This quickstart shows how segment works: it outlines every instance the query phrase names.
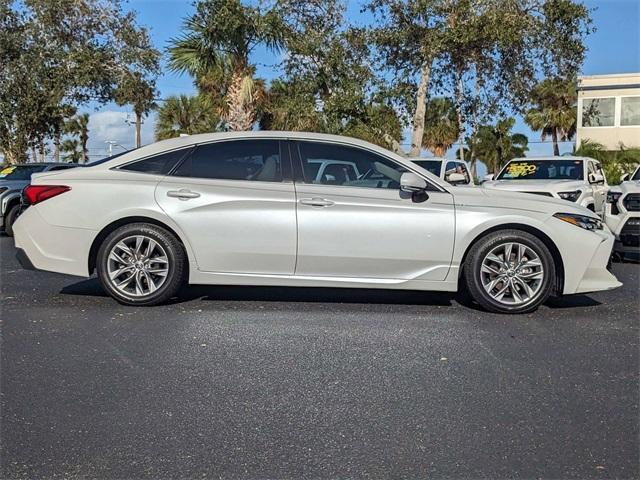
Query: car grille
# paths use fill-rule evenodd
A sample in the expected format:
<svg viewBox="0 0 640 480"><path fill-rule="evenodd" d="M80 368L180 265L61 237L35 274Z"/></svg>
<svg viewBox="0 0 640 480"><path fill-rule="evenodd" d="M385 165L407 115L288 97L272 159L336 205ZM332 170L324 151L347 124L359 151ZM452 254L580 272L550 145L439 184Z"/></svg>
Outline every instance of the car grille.
<svg viewBox="0 0 640 480"><path fill-rule="evenodd" d="M547 192L541 192L537 191L533 192L531 191L527 191L525 192L521 192L524 193L538 195L553 197L553 196L551 193Z"/></svg>
<svg viewBox="0 0 640 480"><path fill-rule="evenodd" d="M629 218L623 227L619 235L621 243L625 246L636 247L640 247L640 218Z"/></svg>
<svg viewBox="0 0 640 480"><path fill-rule="evenodd" d="M623 201L624 206L627 211L640 211L640 194L628 194Z"/></svg>

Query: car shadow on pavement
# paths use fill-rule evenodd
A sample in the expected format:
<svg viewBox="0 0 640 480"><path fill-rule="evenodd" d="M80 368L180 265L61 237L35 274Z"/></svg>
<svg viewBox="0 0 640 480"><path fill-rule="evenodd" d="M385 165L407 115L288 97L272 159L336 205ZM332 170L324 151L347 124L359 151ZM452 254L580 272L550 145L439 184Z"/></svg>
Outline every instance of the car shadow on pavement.
<svg viewBox="0 0 640 480"><path fill-rule="evenodd" d="M352 289L304 287L225 286L192 285L183 287L176 298L172 299L169 304L178 304L197 300L212 301L245 301L321 303L380 304L445 306L453 307L456 303L464 307L481 311L483 310L464 293L422 291L371 289ZM95 277L65 286L60 293L64 295L81 296L109 297ZM585 295L574 295L565 297L549 299L545 305L553 309L599 306L601 303Z"/></svg>

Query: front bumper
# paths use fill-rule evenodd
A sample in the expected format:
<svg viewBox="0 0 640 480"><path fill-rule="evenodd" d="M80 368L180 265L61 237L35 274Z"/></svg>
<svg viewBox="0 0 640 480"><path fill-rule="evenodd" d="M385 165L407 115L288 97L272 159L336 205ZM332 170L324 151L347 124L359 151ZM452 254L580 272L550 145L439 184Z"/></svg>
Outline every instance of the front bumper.
<svg viewBox="0 0 640 480"><path fill-rule="evenodd" d="M607 236L598 246L593 256L587 266L581 279L573 293L584 293L607 290L611 290L622 286L622 283L618 281L614 275L607 269L611 255L614 243L614 236L607 232Z"/></svg>

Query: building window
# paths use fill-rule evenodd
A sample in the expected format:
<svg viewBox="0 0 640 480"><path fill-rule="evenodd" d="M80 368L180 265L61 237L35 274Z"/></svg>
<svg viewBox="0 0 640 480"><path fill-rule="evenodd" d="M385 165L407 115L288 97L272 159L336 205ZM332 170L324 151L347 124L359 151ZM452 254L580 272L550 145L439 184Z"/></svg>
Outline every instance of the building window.
<svg viewBox="0 0 640 480"><path fill-rule="evenodd" d="M621 126L640 126L640 96L635 97L621 97Z"/></svg>
<svg viewBox="0 0 640 480"><path fill-rule="evenodd" d="M582 127L589 127L614 126L615 102L615 98L605 98L583 99L582 114Z"/></svg>

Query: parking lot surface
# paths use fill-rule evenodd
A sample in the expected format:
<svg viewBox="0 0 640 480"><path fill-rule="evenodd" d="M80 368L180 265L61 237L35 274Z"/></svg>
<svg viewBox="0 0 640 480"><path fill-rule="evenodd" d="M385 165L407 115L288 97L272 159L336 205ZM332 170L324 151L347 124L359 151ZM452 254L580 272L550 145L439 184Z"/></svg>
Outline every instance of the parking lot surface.
<svg viewBox="0 0 640 480"><path fill-rule="evenodd" d="M256 287L188 287L176 303L154 308L121 307L103 293L97 281L20 269L9 237L0 240L1 324L1 478L638 478L640 442L639 264L614 264L614 272L625 285L616 291L557 299L532 314L514 317L489 314L459 303L458 296L440 293Z"/></svg>

